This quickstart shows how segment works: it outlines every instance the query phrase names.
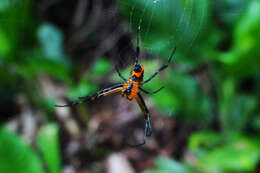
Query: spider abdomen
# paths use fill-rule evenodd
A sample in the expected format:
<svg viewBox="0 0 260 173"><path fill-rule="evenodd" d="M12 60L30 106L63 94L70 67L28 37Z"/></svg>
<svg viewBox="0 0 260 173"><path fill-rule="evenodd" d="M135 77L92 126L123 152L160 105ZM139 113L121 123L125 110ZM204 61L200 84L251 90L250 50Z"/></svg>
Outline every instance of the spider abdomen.
<svg viewBox="0 0 260 173"><path fill-rule="evenodd" d="M132 81L134 80L130 80L128 81L123 85L122 96L126 97L127 99L131 100L137 95L138 91L138 82Z"/></svg>

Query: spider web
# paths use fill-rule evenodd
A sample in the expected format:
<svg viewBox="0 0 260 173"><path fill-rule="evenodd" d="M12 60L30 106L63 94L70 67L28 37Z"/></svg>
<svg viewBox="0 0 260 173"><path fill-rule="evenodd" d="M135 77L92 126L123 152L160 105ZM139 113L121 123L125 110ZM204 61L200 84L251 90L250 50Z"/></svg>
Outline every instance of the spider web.
<svg viewBox="0 0 260 173"><path fill-rule="evenodd" d="M120 2L122 6L125 6L130 9L129 14L127 15L130 26L130 30L136 31L138 26L140 26L141 38L142 42L142 46L151 51L159 52L166 46L169 50L172 45L180 45L184 46L188 49L193 46L199 36L202 29L206 22L206 13L207 3L202 3L205 1L202 0L199 6L197 4L194 0L186 0L182 1L176 0L142 0L138 1L134 0L132 1L122 1ZM153 35L159 34L159 25L158 21L160 17L160 12L163 20L168 22L171 30L163 28L160 28L164 31L163 35L168 38L164 38L158 41L165 42L155 46L155 43L152 47L149 42L155 41ZM198 11L200 15L195 16ZM140 8L141 5L144 8ZM185 37L182 36L185 35Z"/></svg>
<svg viewBox="0 0 260 173"><path fill-rule="evenodd" d="M244 9L245 4L244 0L241 4L232 5L232 3L225 6L225 2L218 3L214 1L204 0L120 0L121 8L129 23L129 31L134 32L137 37L137 28L140 27L140 46L143 52L143 48L155 55L160 55L166 59L172 50L173 46L177 46L177 54L176 58L180 57L181 62L184 58L188 62L194 62L196 58L200 59L201 45L206 39L206 42L212 25L211 21L223 17L227 25L233 20L241 15ZM173 114L174 110L169 110L168 115ZM222 7L218 7L217 4L224 4ZM226 20L227 15L231 20ZM128 11L125 14L124 11ZM218 11L213 11L217 9ZM211 8L214 7L214 10ZM134 40L133 43L135 45Z"/></svg>
<svg viewBox="0 0 260 173"><path fill-rule="evenodd" d="M200 36L201 31L206 23L206 17L207 3L204 2L207 0L199 0L201 5L197 6L195 0L131 0L125 1L120 1L121 9L128 14L124 14L129 22L129 31L138 34L137 28L140 27L140 45L141 49L145 48L149 52L164 55L167 59L174 46L181 47L185 47L186 51L192 48ZM168 115L173 114L173 110L168 110ZM134 46L135 44L134 40L133 42ZM169 26L171 28L166 28Z"/></svg>
<svg viewBox="0 0 260 173"><path fill-rule="evenodd" d="M136 32L139 25L141 30L140 38L141 42L141 47L146 49L150 52L167 56L175 44L181 52L186 52L184 56L188 58L198 54L194 52L201 46L197 43L204 42L201 40L207 40L208 38L207 32L209 32L212 19L214 20L219 17L228 25L229 24L241 15L247 2L242 0L239 2L226 2L221 0L221 2L205 0L119 0L119 3L124 14L129 23L129 28L130 32Z"/></svg>

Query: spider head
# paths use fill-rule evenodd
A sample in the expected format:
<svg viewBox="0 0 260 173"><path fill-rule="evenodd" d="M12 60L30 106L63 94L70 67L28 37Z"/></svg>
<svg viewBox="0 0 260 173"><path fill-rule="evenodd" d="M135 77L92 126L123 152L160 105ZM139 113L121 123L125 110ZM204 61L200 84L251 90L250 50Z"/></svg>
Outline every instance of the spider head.
<svg viewBox="0 0 260 173"><path fill-rule="evenodd" d="M134 72L137 73L144 71L143 70L143 66L140 64L134 64L133 69Z"/></svg>
<svg viewBox="0 0 260 173"><path fill-rule="evenodd" d="M135 63L132 69L131 74L132 79L136 81L139 80L137 81L142 81L143 80L143 76L144 70L143 65L136 63Z"/></svg>

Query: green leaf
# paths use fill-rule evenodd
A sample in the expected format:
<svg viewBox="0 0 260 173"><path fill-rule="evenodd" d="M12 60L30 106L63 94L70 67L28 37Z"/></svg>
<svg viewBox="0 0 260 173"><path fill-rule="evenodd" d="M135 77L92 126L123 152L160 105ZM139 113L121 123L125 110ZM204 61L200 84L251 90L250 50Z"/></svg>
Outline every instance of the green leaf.
<svg viewBox="0 0 260 173"><path fill-rule="evenodd" d="M235 83L234 79L230 78L221 81L220 93L220 98L219 106L220 114L221 124L223 127L224 128L228 127L228 119L227 121L230 112L230 108L231 106L232 100L235 94Z"/></svg>
<svg viewBox="0 0 260 173"><path fill-rule="evenodd" d="M251 1L243 0L217 0L219 1L214 1L212 5L214 9L217 20L220 20L217 22L221 22L221 23L226 25L227 26L232 27L234 24L239 18L243 13L243 12L250 2Z"/></svg>
<svg viewBox="0 0 260 173"><path fill-rule="evenodd" d="M253 137L249 137L242 135L238 133L229 133L224 135L220 135L216 133L210 132L200 132L192 135L189 146L190 150L194 153L198 160L196 164L196 168L203 171L201 172L225 172L238 171L242 172L251 171L255 170L257 164L260 159L260 136Z"/></svg>
<svg viewBox="0 0 260 173"><path fill-rule="evenodd" d="M228 127L229 129L238 130L244 130L247 126L245 125L250 122L251 118L253 115L257 105L256 98L252 96L243 95L238 93L232 102L230 109L230 112L228 118L229 122L228 123L229 127Z"/></svg>
<svg viewBox="0 0 260 173"><path fill-rule="evenodd" d="M217 134L213 132L209 131L203 131L205 132L201 132L193 133L189 140L189 149L198 156L201 157L202 157L210 151L221 142L221 137Z"/></svg>
<svg viewBox="0 0 260 173"><path fill-rule="evenodd" d="M220 113L221 123L223 130L243 130L251 119L253 115L255 110L256 110L257 102L256 98L252 95L241 94L241 93L236 92L235 87L236 83L235 80L231 79L226 79L222 84L221 89L220 100L219 105L220 103Z"/></svg>
<svg viewBox="0 0 260 173"><path fill-rule="evenodd" d="M31 2L30 0L11 0L13 1L7 0L1 0L0 5L0 12L2 12L0 15L0 19L1 37L0 44L7 43L7 45L0 45L4 47L0 51L4 51L4 56L10 55L14 55L6 58L14 59L18 59L14 54L15 52L19 52L24 49L20 49L24 46L23 42L25 39L25 35L29 32L31 33L26 36L26 41L31 39L33 35L32 27L30 18L31 18L30 12Z"/></svg>
<svg viewBox="0 0 260 173"><path fill-rule="evenodd" d="M57 173L61 172L61 165L59 147L59 143L58 130L59 130L57 125L53 123L54 124L48 124L43 126L38 133L37 140L37 144L44 158L49 171L51 172L49 173Z"/></svg>
<svg viewBox="0 0 260 173"><path fill-rule="evenodd" d="M100 59L102 60L98 59L100 60L95 61L91 70L91 74L94 76L96 75L97 76L102 76L106 74L111 70L112 66L112 65L109 61L105 59Z"/></svg>
<svg viewBox="0 0 260 173"><path fill-rule="evenodd" d="M38 173L42 173L44 172L40 160L36 154L29 145L25 143L22 139L12 132L11 132L6 128L1 126L0 131L0 172L7 173Z"/></svg>
<svg viewBox="0 0 260 173"><path fill-rule="evenodd" d="M63 81L64 83L65 81L68 85L72 83L72 78L71 80L70 72L68 66L55 60L46 58L43 56L41 56L41 51L32 49L30 52L26 52L24 56L23 54L24 61L23 65L19 63L15 65L21 75L26 78L31 80L35 78L37 74L46 74Z"/></svg>
<svg viewBox="0 0 260 173"><path fill-rule="evenodd" d="M192 77L188 75L173 71L170 68L165 71L168 77L167 79L162 79L155 81L154 85L158 87L162 85L160 81L165 81L164 85L166 89L157 94L153 96L155 103L159 103L162 107L163 104L171 106L169 103L172 103L171 107L167 108L174 111L179 112L182 117L188 119L197 121L210 119L210 101L205 95L199 86L199 83ZM160 99L164 97L166 99ZM152 85L152 81L151 83L150 85Z"/></svg>
<svg viewBox="0 0 260 173"><path fill-rule="evenodd" d="M260 130L260 114L256 115L257 116L253 119L252 124L252 125L254 128L255 129L259 132Z"/></svg>
<svg viewBox="0 0 260 173"><path fill-rule="evenodd" d="M225 66L226 71L236 77L241 77L246 76L252 74L256 74L260 72L259 67L260 61L259 57L260 51L259 47L260 41L260 0L251 0L249 5L244 14L236 24L233 33L234 43L229 51L225 53L222 53L219 57L220 60Z"/></svg>
<svg viewBox="0 0 260 173"><path fill-rule="evenodd" d="M84 79L81 79L78 85L70 87L69 90L68 97L72 100L76 100L80 97L86 96L92 93L96 92L97 88L98 88L97 85L94 84L89 82L88 80L83 78Z"/></svg>
<svg viewBox="0 0 260 173"><path fill-rule="evenodd" d="M0 29L0 61L1 63L1 59L4 58L9 54L10 54L11 50L11 47L10 42L7 37L5 33L1 30L1 27Z"/></svg>
<svg viewBox="0 0 260 173"><path fill-rule="evenodd" d="M9 7L11 3L10 0L1 0L0 3L0 12L4 11L5 10Z"/></svg>
<svg viewBox="0 0 260 173"><path fill-rule="evenodd" d="M37 33L39 41L43 50L43 52L47 59L48 58L58 61L61 63L67 63L65 57L63 49L63 35L61 31L54 26L48 23L45 23L40 26Z"/></svg>

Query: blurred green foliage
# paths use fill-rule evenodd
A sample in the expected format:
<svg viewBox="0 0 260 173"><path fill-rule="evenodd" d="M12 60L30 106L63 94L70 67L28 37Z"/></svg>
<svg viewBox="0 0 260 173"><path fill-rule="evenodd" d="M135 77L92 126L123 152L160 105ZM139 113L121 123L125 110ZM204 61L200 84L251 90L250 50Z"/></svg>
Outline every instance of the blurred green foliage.
<svg viewBox="0 0 260 173"><path fill-rule="evenodd" d="M61 172L60 157L59 147L60 147L58 139L58 127L57 125L53 123L54 124L48 124L43 126L38 133L37 140L37 144L40 151L46 163L47 167L49 170L48 172L52 173L56 173Z"/></svg>
<svg viewBox="0 0 260 173"><path fill-rule="evenodd" d="M253 172L260 160L260 122L259 113L260 89L259 47L260 41L260 0L221 0L217 1L203 0L119 0L120 11L128 22L133 32L137 33L137 25L141 25L141 48L159 56L165 61L169 56L173 46L177 45L177 52L170 67L158 78L153 79L150 84L143 87L148 90L155 90L162 86L166 86L163 91L151 97L156 107L167 115L179 117L207 127L201 131L191 134L188 149L195 161L191 162L186 158L178 162L169 158L159 158L155 160L156 168L146 172L153 173L166 173L170 172L189 173L201 172L208 173ZM112 64L104 58L94 62L91 68L81 76L79 80L75 82L74 71L78 70L78 64L73 64L64 49L64 33L52 23L37 23L31 10L33 1L27 0L0 0L0 93L1 97L0 104L14 99L17 95L22 93L33 106L42 110L48 115L52 115L55 98L48 98L43 94L38 82L37 77L42 74L47 75L63 83L68 87L68 97L72 99L92 93L99 88L93 79L98 79L110 72ZM37 136L37 150L31 147L19 137L5 127L0 127L0 172L45 172L45 165L52 173L61 171L61 165L58 136L58 126L54 124L47 124L41 128ZM142 62L145 67L145 78L153 73L161 63L156 59ZM199 69L206 65L210 81L199 80L199 75L191 75L192 69ZM211 127L213 121L217 121L219 125L219 131ZM129 76L130 67L123 72L124 76ZM209 92L203 88L203 84L210 87ZM118 77L113 78L119 82Z"/></svg>
<svg viewBox="0 0 260 173"><path fill-rule="evenodd" d="M212 132L209 125L209 131L195 133L191 136L189 148L197 161L194 163L188 163L191 167L200 172L214 173L215 172L251 172L255 170L256 166L260 159L259 147L260 143L258 134L259 130L259 84L260 64L259 60L260 50L258 47L260 40L259 36L260 30L260 1L256 0L247 1L241 0L234 1L230 0L212 1L207 0L195 1L185 0L163 1L129 0L120 0L121 11L129 22L134 32L137 32L137 26L140 25L141 31L142 46L147 48L153 53L168 57L173 45L177 45L177 53L175 57L175 61L178 65L178 71L166 70L167 76L162 84L161 80L155 79L148 88L152 90L161 85L167 86L165 90L152 97L158 109L191 120L196 120L202 124L210 124L212 120L217 118L222 129L218 132ZM201 85L204 81L199 81L189 74L189 70L198 68L203 64L210 68L210 76L214 92L208 93L204 91ZM180 172L173 169L165 169L163 165L157 164L158 168L150 172ZM248 134L244 131L251 128L256 130ZM169 167L175 164L165 161L164 163ZM178 163L184 168L186 164ZM144 71L148 77L150 72ZM149 71L149 67L154 65L147 65ZM217 24L213 19L217 19ZM223 27L219 27L220 22ZM252 82L247 84L247 80ZM232 40L228 42L225 40Z"/></svg>
<svg viewBox="0 0 260 173"><path fill-rule="evenodd" d="M189 147L192 152L198 157L198 161L193 165L203 172L230 172L234 171L241 172L249 172L254 171L255 167L258 162L260 158L260 148L259 144L260 142L260 138L256 136L246 136L241 133L231 132L227 134L219 134L214 132L207 131L203 132L196 133L191 137Z"/></svg>
<svg viewBox="0 0 260 173"><path fill-rule="evenodd" d="M0 171L2 172L6 172L15 173L13 172L22 173L27 173L36 172L41 173L45 172L42 166L41 161L37 155L29 145L25 143L22 139L12 132L11 132L5 127L1 127L0 130Z"/></svg>
<svg viewBox="0 0 260 173"><path fill-rule="evenodd" d="M28 173L37 172L41 173L45 172L56 173L61 172L60 161L59 145L58 136L58 126L55 124L48 124L43 126L38 133L37 138L37 147L33 148L14 133L9 130L9 129L5 127L1 127L0 130L0 172L21 173Z"/></svg>

